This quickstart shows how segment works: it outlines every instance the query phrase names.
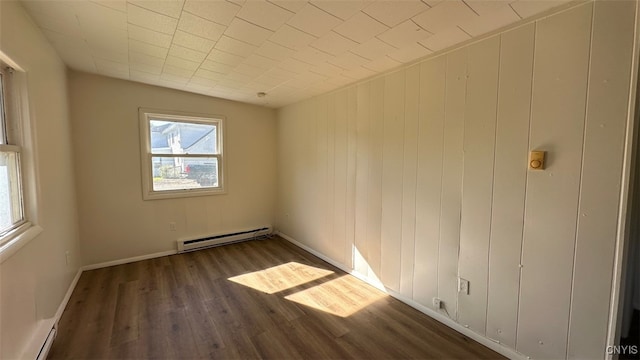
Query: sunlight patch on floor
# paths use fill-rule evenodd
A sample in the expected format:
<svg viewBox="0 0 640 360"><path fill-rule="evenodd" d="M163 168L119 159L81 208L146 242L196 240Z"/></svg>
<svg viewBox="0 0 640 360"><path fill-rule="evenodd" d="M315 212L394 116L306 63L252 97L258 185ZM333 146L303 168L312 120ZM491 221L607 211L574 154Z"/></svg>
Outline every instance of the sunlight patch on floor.
<svg viewBox="0 0 640 360"><path fill-rule="evenodd" d="M273 294L291 288L310 282L334 273L333 271L328 270L294 262L287 263L266 269L228 278L231 281L254 289L269 294Z"/></svg>
<svg viewBox="0 0 640 360"><path fill-rule="evenodd" d="M347 317L359 311L378 300L388 296L383 292L378 290L349 275L345 275L341 277L310 288L285 297L286 299L297 303L306 306L341 317Z"/></svg>

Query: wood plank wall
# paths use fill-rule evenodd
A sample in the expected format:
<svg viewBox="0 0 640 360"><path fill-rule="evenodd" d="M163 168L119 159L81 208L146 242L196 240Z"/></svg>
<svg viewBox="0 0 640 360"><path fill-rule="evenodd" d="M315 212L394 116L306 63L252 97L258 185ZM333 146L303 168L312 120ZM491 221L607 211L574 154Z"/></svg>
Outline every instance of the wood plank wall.
<svg viewBox="0 0 640 360"><path fill-rule="evenodd" d="M480 334L533 358L603 358L605 346L630 79L636 3L632 1L599 2L583 4L366 82L286 107L279 111L279 189L278 230L411 300L431 308L434 296L444 300L443 314ZM547 150L547 168L543 171L527 171L528 151ZM458 276L470 280L470 294L458 294Z"/></svg>

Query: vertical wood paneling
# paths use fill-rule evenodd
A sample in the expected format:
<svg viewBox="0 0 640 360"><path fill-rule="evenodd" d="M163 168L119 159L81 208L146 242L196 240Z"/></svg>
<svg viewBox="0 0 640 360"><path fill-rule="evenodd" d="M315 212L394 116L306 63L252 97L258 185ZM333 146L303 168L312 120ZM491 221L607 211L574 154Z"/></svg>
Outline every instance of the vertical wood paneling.
<svg viewBox="0 0 640 360"><path fill-rule="evenodd" d="M402 231L403 154L404 118L404 71L398 71L385 77L384 108L384 121L382 187L381 268L381 279L386 286L399 292Z"/></svg>
<svg viewBox="0 0 640 360"><path fill-rule="evenodd" d="M414 299L425 306L431 306L433 297L438 297L438 262L440 231L440 221L442 182L445 105L446 56L440 56L421 64L420 75L420 114L418 128L418 153L416 199L415 261L414 276Z"/></svg>
<svg viewBox="0 0 640 360"><path fill-rule="evenodd" d="M500 65L494 179L489 262L487 325L486 336L511 347L515 347L520 270L520 261L524 215L524 203L528 157L528 145L535 25L530 24L501 35Z"/></svg>
<svg viewBox="0 0 640 360"><path fill-rule="evenodd" d="M334 164L334 234L332 239L333 243L332 249L333 258L344 264L345 262L345 252L344 252L346 237L346 215L347 193L347 129L348 125L347 112L347 89L335 92L335 100L334 104L335 108L335 135L334 146L335 150L334 155L335 159Z"/></svg>
<svg viewBox="0 0 640 360"><path fill-rule="evenodd" d="M356 120L356 155L355 194L355 209L354 270L360 274L368 277L368 254L367 250L368 238L368 198L369 162L371 146L370 115L370 82L357 85Z"/></svg>
<svg viewBox="0 0 640 360"><path fill-rule="evenodd" d="M457 319L457 292L458 258L460 234L461 200L463 160L464 113L467 76L467 47L450 53L447 58L445 104L444 138L443 151L443 168L441 202L439 255L438 274L438 296L443 300L448 313L452 318Z"/></svg>
<svg viewBox="0 0 640 360"><path fill-rule="evenodd" d="M326 237L324 243L323 253L327 254L333 258L336 253L336 247L335 240L336 236L334 212L335 214L335 186L336 182L335 173L335 167L336 153L335 149L336 125L336 93L332 93L325 95L327 98L327 139L326 190L327 204L325 209L326 215L326 223L324 233Z"/></svg>
<svg viewBox="0 0 640 360"><path fill-rule="evenodd" d="M371 82L371 91L369 104L370 126L369 161L368 202L367 249L369 268L369 278L375 281L379 281L381 268L381 215L382 201L381 197L382 191L382 169L383 147L384 104L385 82L384 78L378 78Z"/></svg>
<svg viewBox="0 0 640 360"><path fill-rule="evenodd" d="M622 170L622 162L617 160L623 158L629 82L631 78L631 64L634 27L635 1L616 1L612 2L595 2L591 48L591 60L581 187L570 324L568 358L581 359L602 357L606 344L609 301L614 257L617 217Z"/></svg>
<svg viewBox="0 0 640 360"><path fill-rule="evenodd" d="M460 294L458 298L458 318L460 323L481 334L485 334L486 326L488 265L492 202L497 98L500 39L497 35L468 48L468 74L464 132L464 154L461 227L460 240L459 276L469 281L470 285L469 294Z"/></svg>
<svg viewBox="0 0 640 360"><path fill-rule="evenodd" d="M311 110L316 112L317 136L317 182L318 220L317 248L325 254L330 234L326 230L328 227L329 218L327 218L328 198L327 194L328 190L327 186L328 178L327 166L328 162L328 123L327 118L328 100L328 96L322 96L313 100L315 104L315 109Z"/></svg>
<svg viewBox="0 0 640 360"><path fill-rule="evenodd" d="M400 293L409 298L413 298L413 280L415 249L415 235L416 187L417 153L420 89L420 66L416 65L407 69L405 74L404 123L404 138L402 202L401 256L400 265Z"/></svg>
<svg viewBox="0 0 640 360"><path fill-rule="evenodd" d="M525 225L523 249L523 263L517 341L517 350L533 357L544 358L561 358L566 356L569 311L581 165L592 8L590 3L539 21L537 25L534 65L530 148L548 151L548 159L545 171L529 171L525 211Z"/></svg>
<svg viewBox="0 0 640 360"><path fill-rule="evenodd" d="M346 175L347 182L346 195L347 193L346 208L346 222L345 260L345 264L349 269L354 269L354 258L353 249L355 242L354 235L355 237L356 187L356 172L357 138L357 87L353 86L347 89L347 177Z"/></svg>

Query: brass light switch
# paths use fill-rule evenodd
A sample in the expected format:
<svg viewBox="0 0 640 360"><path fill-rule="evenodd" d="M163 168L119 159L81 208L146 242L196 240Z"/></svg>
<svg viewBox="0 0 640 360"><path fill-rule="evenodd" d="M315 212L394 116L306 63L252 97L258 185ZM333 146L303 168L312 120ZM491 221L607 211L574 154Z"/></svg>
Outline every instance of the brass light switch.
<svg viewBox="0 0 640 360"><path fill-rule="evenodd" d="M544 169L545 157L545 152L543 151L532 151L530 152L529 161L529 169L534 170L542 170Z"/></svg>

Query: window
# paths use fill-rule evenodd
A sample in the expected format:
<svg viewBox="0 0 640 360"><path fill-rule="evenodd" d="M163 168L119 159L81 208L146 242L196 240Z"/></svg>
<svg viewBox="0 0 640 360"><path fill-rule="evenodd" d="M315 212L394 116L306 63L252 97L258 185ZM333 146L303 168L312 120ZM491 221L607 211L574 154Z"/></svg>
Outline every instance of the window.
<svg viewBox="0 0 640 360"><path fill-rule="evenodd" d="M224 193L223 138L223 118L204 115L194 115L144 109L140 109L140 121L143 188L143 198L146 200L179 197L208 195Z"/></svg>
<svg viewBox="0 0 640 360"><path fill-rule="evenodd" d="M12 93L10 92L13 69L10 68L0 63L1 68L0 75L0 240L15 230L26 222L24 209L21 172L21 148L17 137L19 124L15 111L12 107L11 97Z"/></svg>

